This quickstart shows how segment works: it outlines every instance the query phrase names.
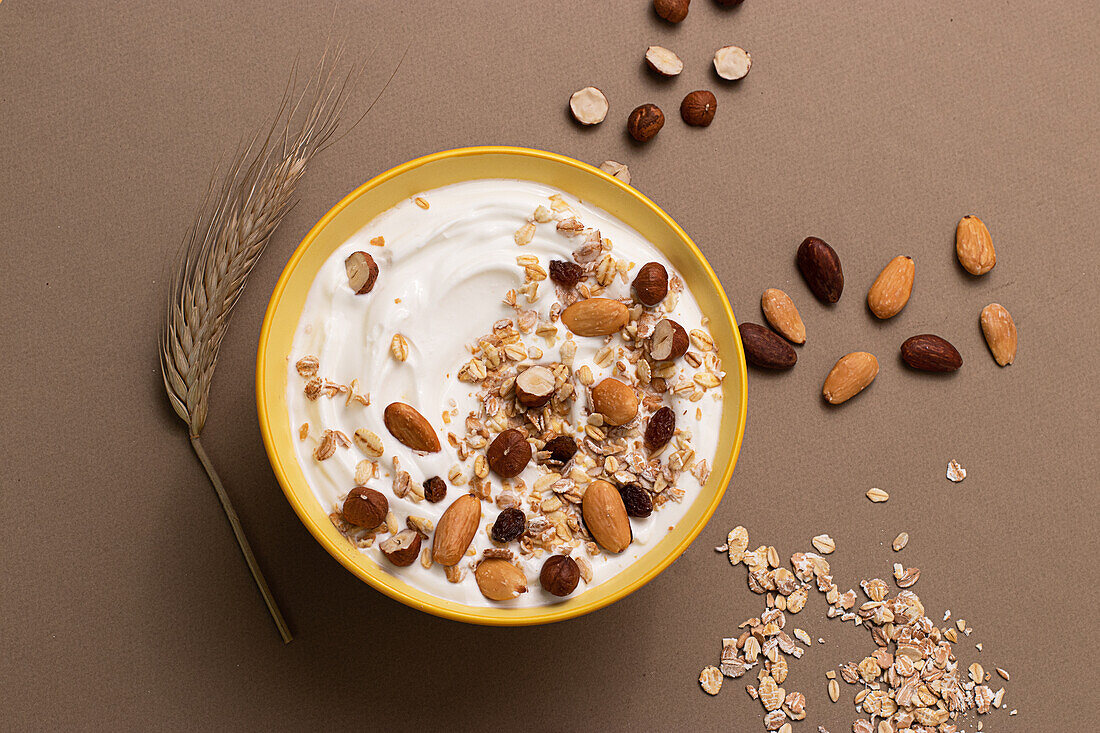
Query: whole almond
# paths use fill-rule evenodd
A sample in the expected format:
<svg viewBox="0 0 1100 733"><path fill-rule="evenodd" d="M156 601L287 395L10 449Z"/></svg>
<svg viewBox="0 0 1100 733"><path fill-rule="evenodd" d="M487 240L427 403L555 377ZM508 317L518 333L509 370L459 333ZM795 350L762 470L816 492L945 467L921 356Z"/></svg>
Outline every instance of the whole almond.
<svg viewBox="0 0 1100 733"><path fill-rule="evenodd" d="M1001 304L993 303L985 307L981 313L980 320L983 333L988 346L996 362L1002 367L1014 363L1017 347L1017 330L1014 322L1008 311Z"/></svg>
<svg viewBox="0 0 1100 733"><path fill-rule="evenodd" d="M911 367L922 371L943 372L952 372L958 370L962 364L962 357L954 346L941 337L931 334L921 334L908 339L901 345L901 355L904 362Z"/></svg>
<svg viewBox="0 0 1100 733"><path fill-rule="evenodd" d="M747 361L756 366L769 369L788 369L794 366L797 360L797 355L792 346L768 328L755 323L743 323L738 326Z"/></svg>
<svg viewBox="0 0 1100 733"><path fill-rule="evenodd" d="M873 355L867 352L852 352L840 358L826 377L823 388L823 395L830 404L840 404L854 396L871 384L877 375L879 368L877 360Z"/></svg>
<svg viewBox="0 0 1100 733"><path fill-rule="evenodd" d="M436 432L427 419L411 406L405 403L395 402L386 407L384 413L384 423L389 432L402 443L413 450L428 452L439 452L441 448Z"/></svg>
<svg viewBox="0 0 1100 733"><path fill-rule="evenodd" d="M797 265L813 294L823 303L836 303L841 296L844 284L843 272L838 255L832 247L818 237L808 237L799 246L796 257Z"/></svg>
<svg viewBox="0 0 1100 733"><path fill-rule="evenodd" d="M610 377L603 380L592 389L591 395L594 409L603 416L604 423L613 426L623 425L634 419L638 411L639 399L634 389L622 381Z"/></svg>
<svg viewBox="0 0 1100 733"><path fill-rule="evenodd" d="M989 272L996 265L996 255L990 233L982 220L972 215L967 215L958 222L956 233L956 251L959 262L970 274L978 276Z"/></svg>
<svg viewBox="0 0 1100 733"><path fill-rule="evenodd" d="M456 499L447 509L437 523L433 542L432 557L435 562L444 566L454 566L462 559L478 529L481 517L481 501L469 494L464 494Z"/></svg>
<svg viewBox="0 0 1100 733"><path fill-rule="evenodd" d="M523 571L510 562L500 558L489 558L479 563L475 571L476 582L483 595L492 600L501 601L514 599L528 590L526 577Z"/></svg>
<svg viewBox="0 0 1100 733"><path fill-rule="evenodd" d="M796 307L791 299L784 291L770 287L762 294L762 309L769 324L782 336L793 343L800 344L805 343L806 337L805 325Z"/></svg>
<svg viewBox="0 0 1100 733"><path fill-rule="evenodd" d="M617 333L629 320L629 310L626 305L618 301L605 298L588 298L572 304L561 313L561 320L572 333L579 336L603 336Z"/></svg>
<svg viewBox="0 0 1100 733"><path fill-rule="evenodd" d="M632 530L624 503L617 489L607 481L595 480L588 485L582 500L582 516L589 531L598 544L610 552L617 553L624 551L629 545L632 539Z"/></svg>
<svg viewBox="0 0 1100 733"><path fill-rule="evenodd" d="M867 303L873 314L880 319L888 319L898 314L908 302L913 288L915 273L915 264L909 256L897 256L888 263L875 280L867 294Z"/></svg>

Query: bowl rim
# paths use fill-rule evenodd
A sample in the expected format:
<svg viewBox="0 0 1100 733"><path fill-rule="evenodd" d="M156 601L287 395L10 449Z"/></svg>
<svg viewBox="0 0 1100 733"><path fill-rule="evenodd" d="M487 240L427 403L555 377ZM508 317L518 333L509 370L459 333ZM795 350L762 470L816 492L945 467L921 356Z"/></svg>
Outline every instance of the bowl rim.
<svg viewBox="0 0 1100 733"><path fill-rule="evenodd" d="M655 203L637 189L591 165L562 154L519 146L471 146L440 151L415 158L376 175L354 189L328 210L308 232L287 261L273 289L261 326L255 366L255 384L259 427L269 462L282 491L298 517L317 542L342 565L377 591L406 605L439 617L479 625L502 626L521 626L547 624L581 616L603 608L633 593L661 573L691 545L712 517L726 492L739 455L747 420L747 367L737 322L725 290L710 264L686 231ZM640 202L660 219L700 263L711 285L718 295L725 318L732 328L736 352L739 399L736 431L728 461L715 493L699 518L679 543L661 559L632 582L613 592L598 596L584 604L559 609L549 606L515 609L523 613L506 616L488 616L477 614L477 607L464 606L459 610L423 602L381 582L345 556L313 520L297 495L290 487L290 482L274 444L265 377L269 341L276 311L296 267L321 231L350 204L372 189L413 169L444 159L481 155L510 155L538 158L558 163L606 180Z"/></svg>

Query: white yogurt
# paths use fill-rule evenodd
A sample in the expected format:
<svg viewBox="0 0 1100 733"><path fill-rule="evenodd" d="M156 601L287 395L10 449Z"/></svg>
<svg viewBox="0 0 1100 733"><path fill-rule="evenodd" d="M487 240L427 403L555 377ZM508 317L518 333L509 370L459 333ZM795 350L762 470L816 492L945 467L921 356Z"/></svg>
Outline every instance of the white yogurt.
<svg viewBox="0 0 1100 733"><path fill-rule="evenodd" d="M463 465L446 439L448 431L462 437L464 416L478 409L474 386L457 380L458 369L471 358L466 346L488 332L498 319L516 317L513 308L502 301L506 291L524 285L524 270L515 263L517 255L535 255L545 269L553 259L568 260L580 241L557 232L554 221L537 225L532 243L519 248L512 236L557 190L539 183L511 180L478 180L451 185L419 194L430 205L426 211L410 199L381 214L339 247L321 268L309 292L288 359L288 403L292 431L308 422L309 438L296 443L297 457L313 493L327 514L335 509L354 485L355 465L365 457L354 445L321 462L312 455L324 429L340 430L350 437L361 427L378 433L385 445L379 476L366 484L384 493L403 528L408 514L435 521L467 487L449 485L447 498L437 504L393 496L391 489L395 455L416 484L436 475L446 478L450 467L460 463L466 476L472 475L473 456ZM493 602L481 595L471 571L460 583L449 583L441 566L396 568L383 557L376 545L361 550L402 581L437 597L475 606L538 606L562 600L543 591L537 579L546 555L516 560L527 576L530 590L512 602ZM700 489L699 480L685 471L676 486L686 492L682 502L668 502L646 519L631 519L635 541L620 555L602 553L592 558L593 580L578 586L576 595L612 578L644 554L680 520ZM675 274L670 262L641 235L609 214L563 194L579 220L613 241L613 254L638 265L655 260ZM668 392L663 399L677 412L677 427L690 430L697 457L713 465L722 409L720 390L712 389L697 403ZM443 448L438 454L420 455L400 443L387 432L381 416L387 404L398 401L413 405L434 425ZM294 362L306 355L315 355L321 364L317 375L345 385L357 378L360 392L370 394L369 407L342 398L307 400ZM343 260L357 249L371 253L381 271L371 293L356 296L348 285ZM689 330L699 328L704 315L686 287L670 316ZM574 370L587 363L598 380L612 373L592 361L604 339L578 337ZM500 511L493 503L482 502L482 524L472 546L479 552L493 546L483 529ZM556 298L550 281L544 281L537 302L523 305L547 317ZM523 341L544 347L544 361L556 361L566 330L559 324L560 337L553 348L531 333ZM402 333L409 343L408 360L399 363L389 352L393 334ZM603 297L629 297L630 285L617 279ZM530 487L544 470L532 461L521 476ZM583 398L574 404L574 424L583 425ZM458 407L457 418L449 425L442 422L442 412ZM494 497L502 491L500 479L491 475ZM378 235L386 239L383 247L369 244ZM583 545L574 550L574 556L586 555Z"/></svg>

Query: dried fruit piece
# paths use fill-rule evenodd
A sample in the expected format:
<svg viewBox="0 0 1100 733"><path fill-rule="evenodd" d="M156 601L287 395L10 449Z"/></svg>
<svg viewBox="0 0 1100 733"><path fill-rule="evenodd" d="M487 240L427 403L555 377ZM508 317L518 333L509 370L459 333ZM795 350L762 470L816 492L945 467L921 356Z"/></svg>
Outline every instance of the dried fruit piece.
<svg viewBox="0 0 1100 733"><path fill-rule="evenodd" d="M867 297L868 307L878 319L888 319L898 314L906 305L911 294L915 276L915 264L909 256L899 256L891 260L880 273L869 290Z"/></svg>
<svg viewBox="0 0 1100 733"><path fill-rule="evenodd" d="M420 533L413 529L405 529L390 537L379 544L379 549L390 562L399 567L404 567L412 564L419 556L422 540Z"/></svg>
<svg viewBox="0 0 1100 733"><path fill-rule="evenodd" d="M620 180L625 184L629 185L631 182L631 178L629 170L627 166L612 160L605 160L599 167L601 171L607 173L615 178Z"/></svg>
<svg viewBox="0 0 1100 733"><path fill-rule="evenodd" d="M515 507L509 507L500 512L494 522L490 534L493 540L500 543L506 543L518 539L526 529L526 516L522 510Z"/></svg>
<svg viewBox="0 0 1100 733"><path fill-rule="evenodd" d="M403 444L414 450L428 452L439 452L441 448L436 432L427 419L414 408L406 403L394 402L386 407L383 416L385 426L393 436Z"/></svg>
<svg viewBox="0 0 1100 733"><path fill-rule="evenodd" d="M667 444L675 432L676 421L675 412L669 407L663 406L654 413L650 418L644 434L644 445L651 451L658 451Z"/></svg>
<svg viewBox="0 0 1100 733"><path fill-rule="evenodd" d="M678 323L669 319L664 319L656 324L650 342L650 354L656 361L666 361L681 358L686 352L690 343L689 337L685 329Z"/></svg>
<svg viewBox="0 0 1100 733"><path fill-rule="evenodd" d="M794 366L797 360L797 355L792 346L769 329L758 324L750 323L740 323L739 331L746 358L752 364L761 368L774 369L788 369Z"/></svg>
<svg viewBox="0 0 1100 733"><path fill-rule="evenodd" d="M664 114L656 104L647 103L636 107L628 116L627 129L632 138L639 142L647 142L657 135L664 123Z"/></svg>
<svg viewBox="0 0 1100 733"><path fill-rule="evenodd" d="M977 276L983 275L992 269L996 263L996 254L988 228L977 216L967 215L958 222L956 233L956 251L959 262L970 274Z"/></svg>
<svg viewBox="0 0 1100 733"><path fill-rule="evenodd" d="M516 400L526 408L539 408L548 403L555 391L555 375L545 366L532 366L520 373L515 380Z"/></svg>
<svg viewBox="0 0 1100 733"><path fill-rule="evenodd" d="M709 126L715 116L717 105L717 100L712 92L705 90L699 90L688 93L681 102L680 113L683 120L686 124L693 126Z"/></svg>
<svg viewBox="0 0 1100 733"><path fill-rule="evenodd" d="M663 19L671 23L678 23L684 20L688 14L689 8L690 0L654 0L654 8L657 15Z"/></svg>
<svg viewBox="0 0 1100 733"><path fill-rule="evenodd" d="M373 528L379 526L384 521L389 509L387 498L376 490L361 486L353 487L345 499L342 506L342 514L345 520L354 525L366 528Z"/></svg>
<svg viewBox="0 0 1100 733"><path fill-rule="evenodd" d="M587 298L572 304L561 313L561 320L572 333L579 336L602 336L616 333L629 322L629 310L626 305L618 301L605 298Z"/></svg>
<svg viewBox="0 0 1100 733"><path fill-rule="evenodd" d="M901 345L901 357L908 366L917 370L937 372L950 372L958 370L962 364L962 357L952 344L941 337L931 334L921 334L908 339Z"/></svg>
<svg viewBox="0 0 1100 733"><path fill-rule="evenodd" d="M575 92L571 95L569 103L572 114L575 120L584 126L600 124L606 117L609 107L608 99L597 87L588 86Z"/></svg>
<svg viewBox="0 0 1100 733"><path fill-rule="evenodd" d="M642 266L632 282L632 286L637 300L647 306L655 306L663 300L668 292L669 277L666 268L658 262L649 262Z"/></svg>
<svg viewBox="0 0 1100 733"><path fill-rule="evenodd" d="M683 62L675 53L668 49L660 46L649 46L646 51L645 56L645 60L650 69L659 74L666 77L670 77L675 76L681 73L683 69Z"/></svg>
<svg viewBox="0 0 1100 733"><path fill-rule="evenodd" d="M511 428L500 432L490 445L486 453L486 457L491 470L502 478L512 478L520 474L530 461L532 454L532 449L524 434L517 429Z"/></svg>
<svg viewBox="0 0 1100 733"><path fill-rule="evenodd" d="M580 579L580 569L575 560L565 555L553 555L545 561L540 573L540 583L543 589L555 596L564 597L570 595L576 588Z"/></svg>
<svg viewBox="0 0 1100 733"><path fill-rule="evenodd" d="M469 494L464 494L456 499L438 520L433 541L432 558L435 562L448 567L456 565L463 557L477 531L481 516L481 502L475 497Z"/></svg>
<svg viewBox="0 0 1100 733"><path fill-rule="evenodd" d="M877 375L879 368L877 360L873 355L867 352L852 352L840 358L826 377L823 388L823 395L830 404L840 404L854 396L871 384Z"/></svg>
<svg viewBox="0 0 1100 733"><path fill-rule="evenodd" d="M632 540L632 531L624 503L619 493L613 485L606 481L598 479L589 483L582 500L582 513L585 524L596 542L609 552L618 553L626 549Z"/></svg>
<svg viewBox="0 0 1100 733"><path fill-rule="evenodd" d="M556 260L552 260L549 264L549 275L552 281L566 288L572 288L585 279L585 270L579 265L572 262Z"/></svg>
<svg viewBox="0 0 1100 733"><path fill-rule="evenodd" d="M981 313L980 320L983 333L988 346L996 362L1002 367L1013 363L1017 348L1017 332L1015 324L1009 312L1000 304L992 303L984 308Z"/></svg>
<svg viewBox="0 0 1100 733"><path fill-rule="evenodd" d="M807 237L798 248L796 256L797 265L811 291L823 303L836 303L842 295L844 281L842 268L838 255L832 247L818 237Z"/></svg>
<svg viewBox="0 0 1100 733"><path fill-rule="evenodd" d="M477 584L483 595L492 600L499 601L512 600L527 591L527 580L522 570L507 560L496 558L490 558L479 563L475 571L475 577Z"/></svg>
<svg viewBox="0 0 1100 733"><path fill-rule="evenodd" d="M544 449L550 453L550 459L559 463L564 464L571 460L578 450L577 444L573 437L561 435L563 436L556 436L545 444Z"/></svg>
<svg viewBox="0 0 1100 733"><path fill-rule="evenodd" d="M727 80L740 80L750 72L752 62L751 55L740 47L731 45L720 48L714 54L713 63L715 70L720 77Z"/></svg>
<svg viewBox="0 0 1100 733"><path fill-rule="evenodd" d="M651 515L653 508L652 501L647 491L637 484L631 483L622 487L620 492L628 517L644 518Z"/></svg>
<svg viewBox="0 0 1100 733"><path fill-rule="evenodd" d="M429 502L436 503L445 498L447 491L446 483L440 476L434 476L423 480L423 485L425 497Z"/></svg>
<svg viewBox="0 0 1100 733"><path fill-rule="evenodd" d="M591 393L593 405L596 411L602 415L605 424L613 426L621 426L633 420L637 415L639 403L639 398L634 388L617 379L609 377L603 380L592 389Z"/></svg>
<svg viewBox="0 0 1100 733"><path fill-rule="evenodd" d="M782 336L793 343L800 344L805 343L806 337L805 326L799 313L790 297L783 291L773 288L768 288L762 295L762 309L769 324Z"/></svg>
<svg viewBox="0 0 1100 733"><path fill-rule="evenodd" d="M353 292L360 295L369 293L373 288L379 272L378 266L370 254L360 251L355 251L345 259L345 269L349 284Z"/></svg>

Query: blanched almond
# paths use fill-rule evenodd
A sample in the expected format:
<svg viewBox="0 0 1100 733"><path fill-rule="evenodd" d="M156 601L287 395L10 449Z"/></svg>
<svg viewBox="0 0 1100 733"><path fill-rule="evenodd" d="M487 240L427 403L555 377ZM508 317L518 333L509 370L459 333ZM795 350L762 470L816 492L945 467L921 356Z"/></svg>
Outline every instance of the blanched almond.
<svg viewBox="0 0 1100 733"><path fill-rule="evenodd" d="M784 291L770 287L762 294L762 308L765 316L770 325L782 336L793 343L800 344L805 343L806 337L805 325L796 307L791 299Z"/></svg>
<svg viewBox="0 0 1100 733"><path fill-rule="evenodd" d="M629 310L626 305L618 301L605 298L588 298L572 304L561 313L561 320L571 332L579 336L603 336L618 332L629 320Z"/></svg>
<svg viewBox="0 0 1100 733"><path fill-rule="evenodd" d="M616 553L624 551L629 545L632 539L632 531L624 503L617 489L606 480L594 480L588 486L582 500L582 513L585 524L597 543L609 552Z"/></svg>
<svg viewBox="0 0 1100 733"><path fill-rule="evenodd" d="M604 423L613 426L623 425L634 419L638 411L639 399L635 391L632 387L617 379L608 377L592 388L592 400L595 410L603 416Z"/></svg>
<svg viewBox="0 0 1100 733"><path fill-rule="evenodd" d="M832 404L839 404L851 398L871 384L877 375L879 368L877 360L873 355L867 352L852 352L840 358L829 373L823 387L823 394L826 400Z"/></svg>
<svg viewBox="0 0 1100 733"><path fill-rule="evenodd" d="M469 493L459 497L451 504L440 518L435 531L433 542L432 557L435 562L445 566L452 566L460 562L478 529L481 517L481 502Z"/></svg>
<svg viewBox="0 0 1100 733"><path fill-rule="evenodd" d="M994 303L985 307L981 313L980 320L985 339L994 358L1000 366L1005 366L1013 363L1017 348L1017 332L1015 324L1010 314L1002 305Z"/></svg>
<svg viewBox="0 0 1100 733"><path fill-rule="evenodd" d="M959 261L966 270L973 275L982 275L993 269L996 263L996 254L989 231L983 221L974 215L967 215L960 220L957 226L956 237L956 250Z"/></svg>
<svg viewBox="0 0 1100 733"><path fill-rule="evenodd" d="M526 577L522 571L512 563L500 558L490 558L479 563L475 571L476 582L483 595L492 600L498 601L511 600L528 590Z"/></svg>
<svg viewBox="0 0 1100 733"><path fill-rule="evenodd" d="M898 314L907 303L913 287L915 274L915 265L912 259L906 256L898 256L889 262L875 280L868 293L867 300L869 308L878 319L888 319Z"/></svg>

